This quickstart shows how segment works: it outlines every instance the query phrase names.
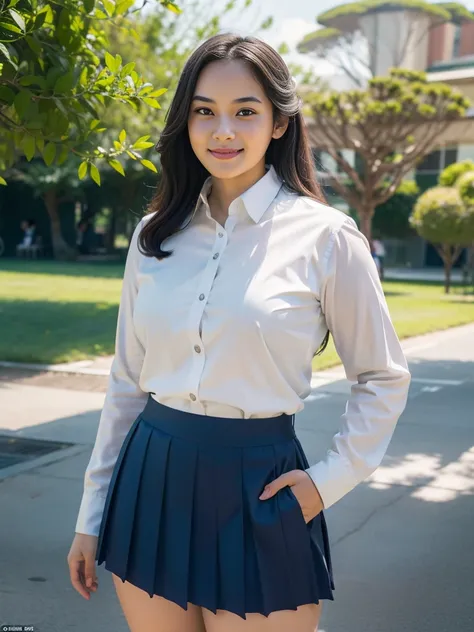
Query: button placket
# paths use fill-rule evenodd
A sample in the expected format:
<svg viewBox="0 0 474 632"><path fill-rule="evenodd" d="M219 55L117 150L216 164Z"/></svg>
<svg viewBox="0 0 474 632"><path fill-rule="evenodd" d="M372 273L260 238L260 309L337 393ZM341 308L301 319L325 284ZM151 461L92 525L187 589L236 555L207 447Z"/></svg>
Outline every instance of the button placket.
<svg viewBox="0 0 474 632"><path fill-rule="evenodd" d="M194 391L189 394L191 401L196 402L205 362L205 351L202 345L202 340L201 336L202 332L202 320L205 308L215 279L217 274L218 260L227 242L217 241L226 238L226 232L223 230L219 230L215 244L219 250L213 254L208 263L201 279L200 288L200 292L197 297L197 300L190 311L190 325L189 330L196 333L192 337L192 341L194 353L194 369L191 373L190 379Z"/></svg>

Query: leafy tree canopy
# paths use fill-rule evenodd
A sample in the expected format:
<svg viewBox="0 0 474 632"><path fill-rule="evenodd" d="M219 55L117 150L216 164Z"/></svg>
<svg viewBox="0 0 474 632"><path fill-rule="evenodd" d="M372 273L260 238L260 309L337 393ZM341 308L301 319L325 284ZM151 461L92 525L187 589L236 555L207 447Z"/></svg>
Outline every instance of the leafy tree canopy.
<svg viewBox="0 0 474 632"><path fill-rule="evenodd" d="M97 159L105 158L112 164L118 156L129 148L124 135L118 139L114 151L107 151L100 147L98 137L103 130L101 126L101 113L112 101L121 101L137 111L142 107L160 108L159 99L166 89L155 87L136 71L134 62L124 64L120 54L112 55L108 52L108 45L104 25L113 21L118 28L127 29L127 19L135 0L64 0L60 3L50 0L4 0L0 7L0 174L13 165L22 154L29 162L36 155L40 155L48 166L54 163L60 165L72 154L81 155L85 162L83 169L91 169L91 174L97 172L91 167ZM174 2L158 0L176 15L181 11ZM135 30L130 27L129 36L139 38ZM147 140L139 139L141 148ZM5 179L0 177L0 183L5 184Z"/></svg>
<svg viewBox="0 0 474 632"><path fill-rule="evenodd" d="M432 243L443 260L445 271L445 292L449 293L451 269L465 246L472 246L474 239L474 171L468 171L459 176L453 186L439 186L429 189L422 194L417 201L409 221L411 225L423 238Z"/></svg>
<svg viewBox="0 0 474 632"><path fill-rule="evenodd" d="M471 224L471 233L474 237L474 214L467 214L459 191L453 187L442 187L438 186L427 190L420 196L415 206L410 222L423 238L433 243L446 243L452 245L468 245L472 239L467 230Z"/></svg>
<svg viewBox="0 0 474 632"><path fill-rule="evenodd" d="M360 216L362 231L370 238L371 220L375 207L386 201L394 194L404 177L416 164L420 158L430 151L437 137L452 122L465 116L469 102L463 94L447 85L428 82L425 73L392 68L388 77L377 77L370 80L367 89L313 94L311 100L312 113L314 120L311 131L314 143L319 149L327 151L334 159L340 171L346 175L354 186L348 187L335 172L330 182L334 189ZM361 161L362 169L358 171L339 150L343 148L354 150Z"/></svg>

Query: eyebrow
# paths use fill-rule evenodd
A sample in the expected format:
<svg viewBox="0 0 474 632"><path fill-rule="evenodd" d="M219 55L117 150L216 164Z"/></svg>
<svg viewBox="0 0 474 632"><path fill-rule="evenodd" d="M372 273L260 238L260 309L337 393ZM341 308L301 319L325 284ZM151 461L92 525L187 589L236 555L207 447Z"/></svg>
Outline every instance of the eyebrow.
<svg viewBox="0 0 474 632"><path fill-rule="evenodd" d="M232 103L240 103L249 102L262 103L262 101L256 97L254 96L244 96L246 97L241 97L234 100ZM212 99L204 96L198 95L193 96L193 101L197 100L202 101L208 103L214 103L216 102Z"/></svg>

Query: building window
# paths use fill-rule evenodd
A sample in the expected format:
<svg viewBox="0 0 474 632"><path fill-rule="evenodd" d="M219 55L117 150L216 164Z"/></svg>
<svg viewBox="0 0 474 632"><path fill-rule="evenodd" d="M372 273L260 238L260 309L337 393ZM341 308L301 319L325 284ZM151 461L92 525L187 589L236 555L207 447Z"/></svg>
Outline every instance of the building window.
<svg viewBox="0 0 474 632"><path fill-rule="evenodd" d="M456 25L455 28L453 43L452 57L453 59L458 58L460 54L461 38L461 25Z"/></svg>
<svg viewBox="0 0 474 632"><path fill-rule="evenodd" d="M428 154L421 160L417 167L417 173L424 174L439 174L444 168L458 161L458 146L443 147Z"/></svg>
<svg viewBox="0 0 474 632"><path fill-rule="evenodd" d="M458 156L457 160L460 162L464 160L473 160L474 162L474 144L461 144L458 148Z"/></svg>
<svg viewBox="0 0 474 632"><path fill-rule="evenodd" d="M452 147L448 148L444 148L444 164L443 168L444 168L456 162L457 161L458 149L457 147Z"/></svg>
<svg viewBox="0 0 474 632"><path fill-rule="evenodd" d="M418 172L424 172L422 173L431 172L439 172L440 168L441 160L441 152L439 149L428 154L422 159L418 165Z"/></svg>

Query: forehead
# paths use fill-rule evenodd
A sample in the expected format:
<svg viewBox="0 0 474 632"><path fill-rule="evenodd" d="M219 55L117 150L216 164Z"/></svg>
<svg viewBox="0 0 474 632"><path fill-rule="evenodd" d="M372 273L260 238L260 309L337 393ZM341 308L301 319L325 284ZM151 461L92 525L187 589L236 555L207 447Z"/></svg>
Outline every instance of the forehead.
<svg viewBox="0 0 474 632"><path fill-rule="evenodd" d="M264 100L265 96L264 90L251 71L247 64L238 60L215 61L210 63L201 71L196 85L195 94L203 95L211 98L231 101L236 98L251 95L256 96Z"/></svg>

